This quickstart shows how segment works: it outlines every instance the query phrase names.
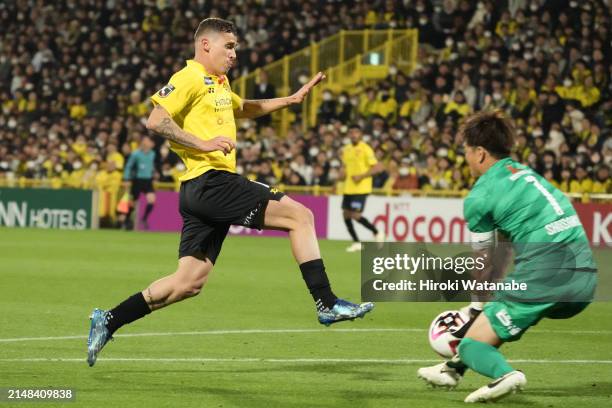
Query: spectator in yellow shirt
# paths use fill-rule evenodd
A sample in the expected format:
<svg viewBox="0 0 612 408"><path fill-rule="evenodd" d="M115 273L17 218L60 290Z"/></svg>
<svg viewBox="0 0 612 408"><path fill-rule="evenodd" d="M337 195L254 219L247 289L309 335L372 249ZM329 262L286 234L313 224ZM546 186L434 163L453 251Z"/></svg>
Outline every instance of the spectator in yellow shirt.
<svg viewBox="0 0 612 408"><path fill-rule="evenodd" d="M601 94L600 90L595 86L593 76L587 76L584 81L584 85L579 86L577 93L578 100L579 100L583 107L587 108L599 102Z"/></svg>
<svg viewBox="0 0 612 408"><path fill-rule="evenodd" d="M561 172L561 180L559 184L559 188L562 192L566 193L570 192L571 174L569 169L563 169Z"/></svg>
<svg viewBox="0 0 612 408"><path fill-rule="evenodd" d="M118 200L118 196L122 181L123 176L122 172L117 169L113 161L106 161L102 166L95 176L95 185L99 192L99 200L100 217L104 218L108 217L112 223L116 220L116 209Z"/></svg>
<svg viewBox="0 0 612 408"><path fill-rule="evenodd" d="M70 103L69 107L69 111L71 119L79 120L87 115L87 107L83 104L81 96L77 96L72 99L71 105Z"/></svg>
<svg viewBox="0 0 612 408"><path fill-rule="evenodd" d="M391 97L388 90L383 90L380 95L380 99L377 105L377 113L385 120L390 123L394 123L397 118L397 108L398 104L395 98Z"/></svg>
<svg viewBox="0 0 612 408"><path fill-rule="evenodd" d="M86 152L87 148L87 143L86 145L85 137L82 135L78 135L75 142L71 145L71 149L79 156L83 156Z"/></svg>
<svg viewBox="0 0 612 408"><path fill-rule="evenodd" d="M359 115L367 118L373 115L378 113L378 102L376 96L376 90L372 88L367 88L365 91L365 95L362 95L359 104L358 109Z"/></svg>
<svg viewBox="0 0 612 408"><path fill-rule="evenodd" d="M545 179L552 185L556 188L560 189L560 185L559 184L554 178L554 174L552 169L546 169L542 174Z"/></svg>
<svg viewBox="0 0 612 408"><path fill-rule="evenodd" d="M592 193L603 194L608 194L612 193L612 180L610 176L610 168L605 164L598 168L595 175L595 180L592 189Z"/></svg>
<svg viewBox="0 0 612 408"><path fill-rule="evenodd" d="M124 169L123 168L125 163L125 159L123 155L117 150L117 144L112 143L107 146L106 153L106 160L114 163L116 169L120 171Z"/></svg>
<svg viewBox="0 0 612 408"><path fill-rule="evenodd" d="M469 114L471 110L470 106L466 103L465 97L462 91L457 91L454 96L453 100L450 101L446 106L444 110L445 115L453 116L455 120L462 118Z"/></svg>
<svg viewBox="0 0 612 408"><path fill-rule="evenodd" d="M575 179L571 180L570 185L569 192L574 193L580 193L582 194L587 193L591 193L593 188L593 181L588 175L587 171L582 167L580 166L575 169Z"/></svg>
<svg viewBox="0 0 612 408"><path fill-rule="evenodd" d="M148 104L142 101L140 91L134 90L130 95L130 104L127 108L127 114L133 116L137 117L141 117L145 116L149 112L149 108Z"/></svg>
<svg viewBox="0 0 612 408"><path fill-rule="evenodd" d="M72 163L72 171L66 174L64 180L63 180L65 185L71 188L82 188L84 173L85 175L85 170L81 161L77 160Z"/></svg>
<svg viewBox="0 0 612 408"><path fill-rule="evenodd" d="M569 100L578 100L579 98L580 90L579 86L574 85L573 81L569 77L563 80L563 85L555 87L556 92L562 99Z"/></svg>

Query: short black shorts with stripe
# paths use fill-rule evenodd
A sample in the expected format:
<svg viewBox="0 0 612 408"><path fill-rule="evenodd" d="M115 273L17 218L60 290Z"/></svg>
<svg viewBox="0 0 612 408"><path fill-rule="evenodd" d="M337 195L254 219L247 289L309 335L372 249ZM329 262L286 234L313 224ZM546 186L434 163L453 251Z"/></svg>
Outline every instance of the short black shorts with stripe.
<svg viewBox="0 0 612 408"><path fill-rule="evenodd" d="M285 195L279 191L264 184L251 181L240 175L225 171L211 170L198 177L181 183L179 207L183 222L179 252L179 258L186 256L195 256L208 258L215 263L230 225L238 225L251 228L262 229L264 225L264 217L269 199L278 201Z"/></svg>
<svg viewBox="0 0 612 408"><path fill-rule="evenodd" d="M131 180L131 186L130 193L133 200L137 200L141 194L154 193L153 183L153 179L134 178L136 179Z"/></svg>
<svg viewBox="0 0 612 408"><path fill-rule="evenodd" d="M342 204L342 209L357 212L363 212L368 194L344 194Z"/></svg>

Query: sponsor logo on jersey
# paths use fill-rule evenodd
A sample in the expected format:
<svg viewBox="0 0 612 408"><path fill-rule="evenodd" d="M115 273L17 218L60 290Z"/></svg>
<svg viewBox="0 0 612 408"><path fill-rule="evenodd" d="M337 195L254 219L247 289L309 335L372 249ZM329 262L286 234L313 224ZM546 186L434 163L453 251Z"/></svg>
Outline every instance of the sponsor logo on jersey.
<svg viewBox="0 0 612 408"><path fill-rule="evenodd" d="M205 85L214 85L214 82L212 78L210 77L204 77L204 81Z"/></svg>
<svg viewBox="0 0 612 408"><path fill-rule="evenodd" d="M521 328L515 325L506 309L502 309L496 313L496 316L499 322L506 327L510 335L515 335L521 332Z"/></svg>
<svg viewBox="0 0 612 408"><path fill-rule="evenodd" d="M230 98L226 97L223 97L215 99L215 106L219 107L222 106L231 106L232 102Z"/></svg>
<svg viewBox="0 0 612 408"><path fill-rule="evenodd" d="M162 88L158 91L158 95L162 98L164 98L168 96L171 92L175 90L175 88L172 84L168 84Z"/></svg>

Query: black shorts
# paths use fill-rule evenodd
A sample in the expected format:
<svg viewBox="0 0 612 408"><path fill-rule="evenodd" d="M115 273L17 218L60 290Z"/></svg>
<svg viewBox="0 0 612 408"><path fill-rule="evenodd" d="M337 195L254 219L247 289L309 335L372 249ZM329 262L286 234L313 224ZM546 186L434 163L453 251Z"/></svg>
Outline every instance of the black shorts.
<svg viewBox="0 0 612 408"><path fill-rule="evenodd" d="M344 195L342 203L342 209L359 212L363 212L368 194L351 194L349 195Z"/></svg>
<svg viewBox="0 0 612 408"><path fill-rule="evenodd" d="M260 229L263 228L265 211L269 200L279 200L285 195L279 191L264 184L251 181L240 175L225 171L211 170L198 177L181 183L179 207L183 222L179 251L179 258L186 256L196 256L208 258L215 263L231 224Z"/></svg>
<svg viewBox="0 0 612 408"><path fill-rule="evenodd" d="M154 192L152 179L142 179L136 178L131 181L131 186L130 193L133 199L133 200L137 200L140 194L145 194L149 193Z"/></svg>

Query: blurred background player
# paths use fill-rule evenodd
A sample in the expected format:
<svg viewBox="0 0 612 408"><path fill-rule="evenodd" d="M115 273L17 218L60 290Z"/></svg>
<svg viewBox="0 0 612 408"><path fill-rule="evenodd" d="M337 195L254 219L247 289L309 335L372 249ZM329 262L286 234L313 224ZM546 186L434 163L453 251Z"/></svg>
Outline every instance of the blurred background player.
<svg viewBox="0 0 612 408"><path fill-rule="evenodd" d="M372 232L377 242L383 242L385 238L383 231L379 231L368 219L363 216L367 196L372 193L372 177L384 170L383 164L379 163L372 148L362 140L363 134L360 125L353 124L349 128L348 135L350 139L350 144L344 147L342 154L343 169L345 177L344 181L342 206L344 221L354 243L347 248L347 252L361 251L362 246L354 227L353 219Z"/></svg>
<svg viewBox="0 0 612 408"><path fill-rule="evenodd" d="M355 304L338 298L332 291L320 253L312 211L275 189L236 174L236 118L254 118L302 102L311 89L325 78L321 71L290 97L262 100L243 100L231 90L226 74L235 62L237 41L235 26L231 22L216 18L209 18L201 21L194 35L195 57L186 62L186 66L172 76L169 83L151 97L155 107L147 120L147 128L170 140L172 149L183 159L187 170L181 177L179 208L183 221L179 253L178 267L175 273L151 283L146 289L131 296L111 310L93 309L88 342L88 364L93 367L100 351L119 328L145 316L153 311L199 294L215 264L231 224L250 228L282 230L288 232L294 257L315 303L318 322L326 325L363 316L374 308L372 303Z"/></svg>
<svg viewBox="0 0 612 408"><path fill-rule="evenodd" d="M131 153L124 168L124 185L126 189L130 191L132 206L131 204L126 215L120 215L120 223L122 220L122 227L126 229L133 229L133 224L131 218L132 213L134 209L138 204L138 199L141 194L145 194L147 204L145 210L140 219L141 225L144 229L148 229L148 218L154 207L156 197L153 186L153 179L155 171L155 160L156 154L154 150L154 142L149 136L143 136L138 149Z"/></svg>
<svg viewBox="0 0 612 408"><path fill-rule="evenodd" d="M566 196L530 168L515 161L509 157L515 138L515 131L511 121L498 112L481 112L470 117L459 131L464 141L465 157L473 176L478 179L464 202L464 216L472 235L472 246L476 253L491 260L495 257L496 232L502 232L511 242L516 256L514 269L503 282L514 281L527 284L527 291L496 291L493 301L486 303L483 310L473 322L458 347L458 358L434 366L418 369L418 376L433 386L455 387L468 367L494 381L466 396L465 402L484 402L497 400L523 388L527 381L525 375L511 366L498 349L503 343L520 339L524 332L543 318L562 319L570 318L584 310L593 298L597 280L596 268L585 232L572 205ZM493 264L489 261L486 270Z"/></svg>

